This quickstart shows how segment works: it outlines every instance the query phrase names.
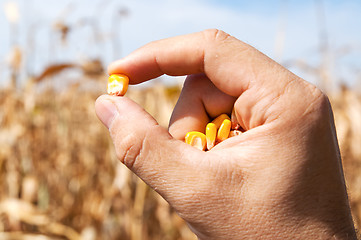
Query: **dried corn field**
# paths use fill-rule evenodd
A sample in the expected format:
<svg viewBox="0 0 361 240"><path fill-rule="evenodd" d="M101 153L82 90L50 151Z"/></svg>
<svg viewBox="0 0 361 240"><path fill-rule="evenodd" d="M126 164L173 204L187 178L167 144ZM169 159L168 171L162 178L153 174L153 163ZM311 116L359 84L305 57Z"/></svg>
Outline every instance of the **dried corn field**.
<svg viewBox="0 0 361 240"><path fill-rule="evenodd" d="M77 83L62 93L48 90L38 94L30 88L23 93L7 90L1 90L0 97L0 217L0 239L33 239L42 236L48 236L40 239L88 239L194 239L193 235L182 220L171 210L166 202L136 177L116 159L113 147L105 127L101 125L94 112L94 101L103 91L82 91ZM152 89L132 90L127 95L142 105L157 118L162 125L166 125L179 93L179 87L168 88L158 86Z"/></svg>
<svg viewBox="0 0 361 240"><path fill-rule="evenodd" d="M67 239L71 240L122 239L196 239L182 220L175 214L165 201L119 163L115 156L113 147L106 130L96 117L94 111L94 101L104 90L104 82L100 81L94 91L84 90L81 84L74 84L64 91L56 92L50 88L40 91L30 85L22 92L1 89L0 95L0 239ZM339 140L341 146L348 188L356 227L361 227L361 142L361 97L345 87L340 93L330 96L334 110ZM127 96L135 100L154 116L162 126L167 126L170 115L179 94L180 87L167 87L156 83L152 88L128 90Z"/></svg>

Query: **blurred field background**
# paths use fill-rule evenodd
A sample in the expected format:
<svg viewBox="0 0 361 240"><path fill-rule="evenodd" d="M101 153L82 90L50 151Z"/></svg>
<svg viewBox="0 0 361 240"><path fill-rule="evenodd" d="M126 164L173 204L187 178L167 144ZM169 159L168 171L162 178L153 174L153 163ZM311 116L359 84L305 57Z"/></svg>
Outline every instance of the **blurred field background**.
<svg viewBox="0 0 361 240"><path fill-rule="evenodd" d="M165 201L136 177L115 158L114 149L107 132L94 114L94 100L105 92L107 76L105 69L108 62L124 55L127 51L124 36L105 31L97 23L97 15L86 19L67 21L67 12L79 5L65 4L53 14L57 16L53 21L42 25L37 22L20 27L21 16L26 13L26 8L21 8L18 1L0 1L9 31L1 37L6 39L6 53L1 53L0 84L0 239L54 240L143 239L196 239L186 225L172 210ZM361 70L352 60L343 62L338 68L351 69L353 74L338 75L334 73L335 62L330 61L338 54L344 56L359 51L359 45L344 45L333 48L329 41L326 29L326 20L323 16L324 6L321 1L315 1L315 14L320 17L317 35L318 43L311 55L320 61L308 61L302 58L281 59L282 52L287 50L284 36L286 29L282 27L287 21L287 5L293 2L280 1L280 27L275 34L276 42L273 57L305 78L309 77L329 95L333 108L353 215L356 227L361 228L361 96L360 92ZM150 84L129 87L127 96L135 100L154 116L162 126L167 127L170 115L180 93L182 78L176 80L162 77ZM120 23L132 14L136 14L136 10L130 10L124 5L118 5L107 24L122 29ZM76 41L82 41L91 51L82 53L80 58L75 57L70 47ZM90 25L91 42L86 34L76 34L81 24ZM49 38L43 39L36 36L37 31L44 31ZM26 31L28 36L21 40L20 31ZM39 54L45 49L46 57ZM23 1L28 4L34 1ZM113 1L103 1L108 4Z"/></svg>

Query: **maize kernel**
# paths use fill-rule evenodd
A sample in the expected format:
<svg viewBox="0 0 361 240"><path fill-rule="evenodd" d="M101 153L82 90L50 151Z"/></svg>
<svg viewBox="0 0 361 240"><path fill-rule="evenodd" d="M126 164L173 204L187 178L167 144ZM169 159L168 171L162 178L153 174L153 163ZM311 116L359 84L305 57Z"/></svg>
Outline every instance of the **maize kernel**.
<svg viewBox="0 0 361 240"><path fill-rule="evenodd" d="M218 130L225 119L226 119L230 120L229 116L226 114L222 114L220 115L211 122L214 123L216 126Z"/></svg>
<svg viewBox="0 0 361 240"><path fill-rule="evenodd" d="M217 137L217 141L220 142L226 140L229 136L229 135L231 128L231 121L228 119L224 119L218 130Z"/></svg>
<svg viewBox="0 0 361 240"><path fill-rule="evenodd" d="M207 148L208 150L212 149L215 145L216 138L217 134L217 128L215 124L213 123L208 123L206 127L206 136Z"/></svg>
<svg viewBox="0 0 361 240"><path fill-rule="evenodd" d="M108 83L107 88L108 94L118 96L123 96L126 92L128 88L129 80L129 79L126 75L122 74L112 74L108 79Z"/></svg>
<svg viewBox="0 0 361 240"><path fill-rule="evenodd" d="M194 131L190 131L192 132L188 132L185 137L185 142L190 145L195 147L203 151L207 148L206 147L207 143L205 134L204 134L200 132Z"/></svg>

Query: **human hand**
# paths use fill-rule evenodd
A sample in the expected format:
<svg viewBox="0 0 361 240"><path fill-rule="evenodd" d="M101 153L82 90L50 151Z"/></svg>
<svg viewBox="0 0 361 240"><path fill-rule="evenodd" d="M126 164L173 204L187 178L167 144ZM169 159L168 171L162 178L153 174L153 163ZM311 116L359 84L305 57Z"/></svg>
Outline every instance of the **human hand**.
<svg viewBox="0 0 361 240"><path fill-rule="evenodd" d="M331 108L327 97L317 88L296 76L252 47L219 30L208 30L203 32L157 41L144 46L126 57L111 64L108 74L123 73L130 77L130 84L137 84L162 75L188 75L178 102L173 112L168 131L157 124L156 120L130 99L123 97L101 96L96 102L96 112L101 121L107 126L114 143L118 159L166 199L200 239L283 239L356 238L350 213ZM205 153L180 141L188 131L203 131L210 119L222 113L230 114L233 106L240 126L246 131L241 135L227 139Z"/></svg>

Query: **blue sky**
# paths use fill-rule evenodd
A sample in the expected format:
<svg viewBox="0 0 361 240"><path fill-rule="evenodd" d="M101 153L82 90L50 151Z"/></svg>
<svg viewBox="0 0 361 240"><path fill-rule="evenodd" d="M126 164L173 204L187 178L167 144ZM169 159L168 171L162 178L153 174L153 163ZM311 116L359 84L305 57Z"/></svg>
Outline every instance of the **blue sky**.
<svg viewBox="0 0 361 240"><path fill-rule="evenodd" d="M7 2L14 2L19 6L20 17L15 29L17 29L16 42L27 56L23 68L37 75L48 63L65 62L76 62L91 58L101 58L105 64L127 54L150 41L162 38L194 32L209 28L219 28L252 45L289 68L297 74L310 81L317 83L317 76L309 70L320 65L324 61L319 49L327 43L328 49L328 70L334 82L344 81L351 85L360 85L361 67L361 1L311 0L300 1L292 0L262 1L228 0L127 0L120 1L104 0L64 0L60 1L54 0L0 0L2 8ZM0 83L7 79L6 63L11 47L11 40L14 36L10 30L8 22L3 12L0 15L0 26L2 34L0 45ZM71 26L66 44L61 44L60 36L52 26L59 21ZM118 52L114 53L114 38L119 43ZM128 16L120 16L117 12L126 9ZM303 62L302 67L295 62ZM328 36L326 40L320 36ZM91 30L96 28L96 34ZM323 3L321 9L319 3Z"/></svg>

